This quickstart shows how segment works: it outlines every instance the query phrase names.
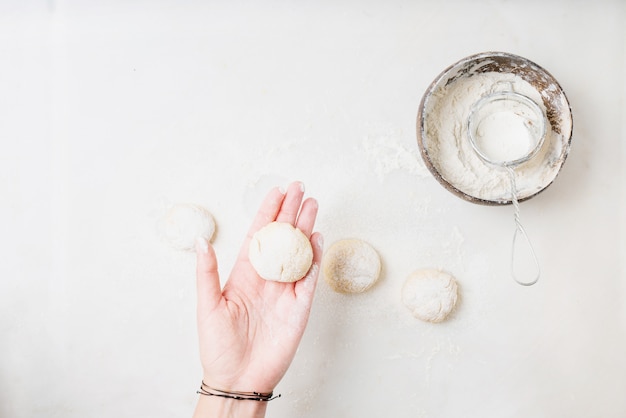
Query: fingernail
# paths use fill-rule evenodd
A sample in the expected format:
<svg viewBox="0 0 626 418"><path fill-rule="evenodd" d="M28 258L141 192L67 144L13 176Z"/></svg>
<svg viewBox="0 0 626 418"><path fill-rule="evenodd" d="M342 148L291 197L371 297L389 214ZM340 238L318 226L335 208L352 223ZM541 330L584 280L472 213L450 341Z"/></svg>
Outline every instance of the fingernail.
<svg viewBox="0 0 626 418"><path fill-rule="evenodd" d="M304 183L300 182L299 183L299 184L301 192L305 193L303 192L305 192L305 188Z"/></svg>
<svg viewBox="0 0 626 418"><path fill-rule="evenodd" d="M285 188L283 187L285 186L279 186L278 189L280 193L284 195L286 192Z"/></svg>
<svg viewBox="0 0 626 418"><path fill-rule="evenodd" d="M196 239L196 252L199 253L207 254L209 249L208 246L208 241L203 237L201 236Z"/></svg>

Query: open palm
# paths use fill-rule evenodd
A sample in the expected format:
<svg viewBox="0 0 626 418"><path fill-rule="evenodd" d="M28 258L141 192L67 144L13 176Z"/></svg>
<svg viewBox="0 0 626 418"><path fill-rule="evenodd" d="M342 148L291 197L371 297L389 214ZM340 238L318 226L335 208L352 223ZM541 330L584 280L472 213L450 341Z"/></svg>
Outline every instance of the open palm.
<svg viewBox="0 0 626 418"><path fill-rule="evenodd" d="M271 392L285 374L293 358L306 326L318 277L322 251L321 234L312 232L317 214L317 202L310 198L303 201L304 190L301 183L295 182L290 185L284 194L277 188L272 190L264 200L245 239L238 257L225 286L221 290L215 254L211 246L205 241L199 241L197 248L197 289L198 293L197 314L199 340L204 382L211 387L227 391L252 392ZM286 222L296 226L311 240L313 251L313 264L306 277L294 283L284 283L267 281L259 277L248 260L248 248L252 235L261 228L273 221Z"/></svg>

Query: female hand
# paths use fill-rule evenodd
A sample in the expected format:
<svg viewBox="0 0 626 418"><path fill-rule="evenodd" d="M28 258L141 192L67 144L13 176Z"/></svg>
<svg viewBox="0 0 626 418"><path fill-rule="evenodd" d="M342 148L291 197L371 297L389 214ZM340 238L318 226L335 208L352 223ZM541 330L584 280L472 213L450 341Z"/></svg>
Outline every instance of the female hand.
<svg viewBox="0 0 626 418"><path fill-rule="evenodd" d="M293 358L306 326L318 277L323 245L321 234L312 232L318 208L317 202L312 197L303 201L304 188L301 182L291 183L284 194L277 188L271 190L264 200L250 228L228 280L221 290L215 253L207 241L201 238L196 245L197 261L197 314L200 354L203 371L203 382L211 388L232 392L252 392L267 393L272 392L287 370ZM302 231L311 241L313 252L313 265L304 278L294 283L268 282L257 275L248 258L248 247L251 239L256 231L273 221L290 223ZM246 400L233 400L210 396L200 396L195 416L264 416L266 403Z"/></svg>

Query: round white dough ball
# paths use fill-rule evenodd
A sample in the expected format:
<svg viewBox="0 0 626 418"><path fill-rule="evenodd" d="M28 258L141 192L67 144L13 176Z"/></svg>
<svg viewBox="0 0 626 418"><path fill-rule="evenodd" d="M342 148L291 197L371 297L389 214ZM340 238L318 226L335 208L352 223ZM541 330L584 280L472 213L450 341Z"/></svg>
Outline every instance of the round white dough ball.
<svg viewBox="0 0 626 418"><path fill-rule="evenodd" d="M428 322L437 323L443 321L453 310L456 304L458 296L458 288L457 283L454 277L448 273L440 270L432 269L424 269L415 271L408 276L402 288L401 294L402 302L412 313L417 318Z"/></svg>
<svg viewBox="0 0 626 418"><path fill-rule="evenodd" d="M209 211L200 206L192 204L177 204L170 208L160 222L159 227L161 235L167 240L172 247L178 250L193 251L198 237L204 237L207 241L211 241L215 232L216 225L213 217Z"/></svg>
<svg viewBox="0 0 626 418"><path fill-rule="evenodd" d="M303 278L311 267L313 258L313 251L309 240L303 232L288 223L272 222L259 230L253 236L249 246L249 260L259 275L266 280L282 282L294 282Z"/></svg>
<svg viewBox="0 0 626 418"><path fill-rule="evenodd" d="M379 254L371 245L364 241L359 239L344 239L335 242L329 247L324 256L322 264L322 268L326 281L334 291L344 293L360 293L365 291L374 285L379 278L381 271L381 260Z"/></svg>

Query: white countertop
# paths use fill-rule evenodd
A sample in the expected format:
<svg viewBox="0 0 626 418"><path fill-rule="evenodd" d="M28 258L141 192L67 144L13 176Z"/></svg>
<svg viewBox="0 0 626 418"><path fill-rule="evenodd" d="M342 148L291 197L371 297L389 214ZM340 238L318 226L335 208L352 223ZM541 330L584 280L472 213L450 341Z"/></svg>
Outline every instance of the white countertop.
<svg viewBox="0 0 626 418"><path fill-rule="evenodd" d="M339 238L364 238L381 253L385 270L381 281L366 294L337 295L320 279L310 322L293 364L277 389L284 397L270 403L268 417L623 417L626 413L626 183L626 104L626 7L622 1L498 1L454 2L424 1L221 2L32 0L21 2L0 1L0 227L0 417L60 417L191 416L201 372L196 348L194 257L171 250L156 234L155 222L169 203L197 202L212 212L219 226L215 243L223 278L227 275L260 197L273 185L299 179L320 203L317 229L324 234L327 246ZM459 199L439 185L422 164L417 147L415 123L420 97L439 72L463 57L483 51L505 51L528 58L547 69L558 80L569 98L574 116L572 149L560 175L546 191L521 205L522 219L539 255L543 277L531 288L518 287L507 274L513 225L512 208L479 206ZM410 271L428 267L446 269L459 281L461 302L451 319L430 325L413 318L400 302L400 287Z"/></svg>

